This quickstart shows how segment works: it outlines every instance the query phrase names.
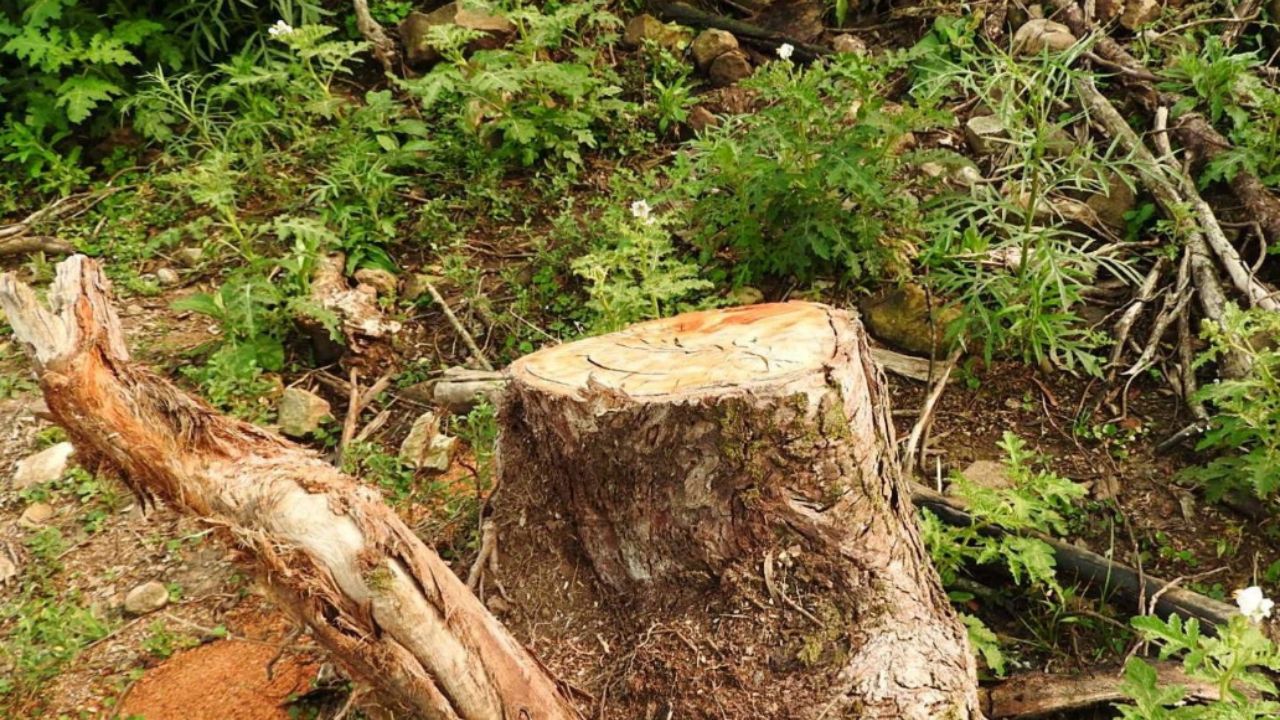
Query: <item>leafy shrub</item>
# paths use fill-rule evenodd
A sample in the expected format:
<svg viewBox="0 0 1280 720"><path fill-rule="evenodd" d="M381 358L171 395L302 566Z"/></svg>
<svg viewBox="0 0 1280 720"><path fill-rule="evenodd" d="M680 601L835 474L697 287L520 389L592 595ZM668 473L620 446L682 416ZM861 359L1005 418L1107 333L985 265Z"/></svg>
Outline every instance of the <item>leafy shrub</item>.
<svg viewBox="0 0 1280 720"><path fill-rule="evenodd" d="M1220 325L1204 322L1202 334L1210 346L1196 361L1199 366L1230 354L1237 354L1248 361L1249 369L1245 377L1216 380L1200 389L1198 399L1212 404L1216 411L1210 427L1198 444L1197 450L1217 450L1221 454L1204 466L1184 471L1184 477L1204 486L1210 498L1215 500L1232 491L1245 491L1263 499L1271 499L1280 488L1280 313L1259 309L1243 310L1229 304Z"/></svg>
<svg viewBox="0 0 1280 720"><path fill-rule="evenodd" d="M617 97L621 91L611 69L602 62L601 50L611 45L621 21L604 9L602 0L549 5L543 9L520 2L502 13L517 27L517 37L510 47L464 55L464 47L476 37L474 31L448 26L432 28L433 44L445 59L422 78L405 81L404 85L419 98L428 115L501 162L530 166L545 159L581 168L584 150L601 148L601 138L616 128L628 128L637 108ZM594 33L592 45L579 44L566 48L569 38ZM567 52L573 59L556 62L550 54Z"/></svg>
<svg viewBox="0 0 1280 720"><path fill-rule="evenodd" d="M647 202L640 200L631 205L629 215L616 205L607 207L600 217L596 231L602 237L596 247L572 262L573 271L587 281L588 306L595 314L594 328L601 331L615 330L639 320L661 317L686 309L690 296L713 287L711 281L699 278L699 266L676 257L667 226L672 219L655 215Z"/></svg>
<svg viewBox="0 0 1280 720"><path fill-rule="evenodd" d="M762 66L743 86L759 94L761 109L755 113L730 118L719 128L690 144L690 154L678 160L670 175L673 196L686 202L693 240L707 258L723 251L729 254L740 282L768 275L835 273L857 280L901 272L923 238L918 201L906 187L907 156L899 152L906 133L940 122L944 116L928 107L888 105L883 98L888 76L901 67L904 57L866 59L848 54L800 70L787 60Z"/></svg>
<svg viewBox="0 0 1280 720"><path fill-rule="evenodd" d="M1116 706L1125 720L1253 720L1276 717L1280 712L1276 686L1265 671L1280 672L1280 650L1259 627L1242 615L1232 617L1227 624L1217 626L1215 635L1202 634L1197 619L1183 621L1175 614L1164 620L1151 616L1134 617L1131 623L1145 641L1155 644L1161 660L1181 656L1184 670L1189 677L1209 682L1219 690L1220 699L1201 705L1189 703L1186 687L1161 685L1155 669L1142 658L1132 658L1126 664L1122 691L1133 704Z"/></svg>

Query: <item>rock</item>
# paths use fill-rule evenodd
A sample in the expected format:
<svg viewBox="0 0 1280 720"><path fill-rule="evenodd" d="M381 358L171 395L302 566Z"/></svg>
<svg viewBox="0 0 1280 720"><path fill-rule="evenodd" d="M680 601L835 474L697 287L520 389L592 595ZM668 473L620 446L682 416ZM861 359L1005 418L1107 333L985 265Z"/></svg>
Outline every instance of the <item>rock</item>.
<svg viewBox="0 0 1280 720"><path fill-rule="evenodd" d="M1047 49L1052 52L1061 52L1075 45L1076 39L1068 27L1060 23L1041 18L1029 20L1017 29L1013 39L1015 53L1025 55L1036 55Z"/></svg>
<svg viewBox="0 0 1280 720"><path fill-rule="evenodd" d="M417 418L400 448L400 458L407 464L415 468L443 472L450 466L457 443L457 438L441 434L439 430L439 419L434 412L427 412Z"/></svg>
<svg viewBox="0 0 1280 720"><path fill-rule="evenodd" d="M409 302L414 302L424 296L429 295L428 284L435 283L436 277L428 274L420 273L416 273L408 276L403 282L401 294L401 298Z"/></svg>
<svg viewBox="0 0 1280 720"><path fill-rule="evenodd" d="M929 317L930 304L923 288L915 284L908 284L863 301L861 305L863 317L870 332L880 340L902 351L928 356L936 340L938 346L937 355L942 356L949 350L949 346L944 340L948 324L959 316L960 312L955 308L940 309L942 301L936 297L932 300L934 321L931 328Z"/></svg>
<svg viewBox="0 0 1280 720"><path fill-rule="evenodd" d="M725 53L713 60L708 70L708 76L713 84L721 87L730 86L751 75L753 70L746 53L740 50L734 50Z"/></svg>
<svg viewBox="0 0 1280 720"><path fill-rule="evenodd" d="M832 40L831 45L833 50L838 53L862 56L867 55L868 51L866 44L862 39L850 34L845 33L835 36Z"/></svg>
<svg viewBox="0 0 1280 720"><path fill-rule="evenodd" d="M124 599L124 608L127 613L136 616L144 615L158 610L166 606L169 601L169 592L165 585L157 581L149 581L130 590Z"/></svg>
<svg viewBox="0 0 1280 720"><path fill-rule="evenodd" d="M303 438L314 432L330 415L331 408L328 402L312 392L298 388L287 388L282 393L278 408L278 425L282 434L296 438Z"/></svg>
<svg viewBox="0 0 1280 720"><path fill-rule="evenodd" d="M7 586L11 580L18 576L18 568L5 552L0 552L0 587Z"/></svg>
<svg viewBox="0 0 1280 720"><path fill-rule="evenodd" d="M1106 190L1092 194L1086 199L1086 204L1101 221L1114 228L1125 228L1127 224L1126 214L1132 211L1136 206L1136 196L1130 187L1118 173L1109 173Z"/></svg>
<svg viewBox="0 0 1280 720"><path fill-rule="evenodd" d="M46 503L38 502L27 507L19 518L18 524L23 527L29 529L34 529L48 522L54 515L54 510L52 506Z"/></svg>
<svg viewBox="0 0 1280 720"><path fill-rule="evenodd" d="M699 34L693 41L690 48L696 66L702 70L706 70L715 59L730 51L739 49L739 44L735 36L726 31L718 29L708 29Z"/></svg>
<svg viewBox="0 0 1280 720"><path fill-rule="evenodd" d="M990 460L977 460L970 464L961 474L965 480L976 486L996 490L1010 488L1013 484L1006 467L1002 462Z"/></svg>
<svg viewBox="0 0 1280 720"><path fill-rule="evenodd" d="M20 491L33 486L58 480L66 471L70 459L74 452L74 448L70 442L61 442L32 455L18 462L11 483L13 490Z"/></svg>
<svg viewBox="0 0 1280 720"><path fill-rule="evenodd" d="M371 286L383 297L391 298L396 295L399 281L395 274L380 268L365 267L357 270L354 276L357 282Z"/></svg>
<svg viewBox="0 0 1280 720"><path fill-rule="evenodd" d="M1099 25L1109 23L1119 18L1123 12L1126 4L1125 0L1096 0L1095 5L1095 16Z"/></svg>
<svg viewBox="0 0 1280 720"><path fill-rule="evenodd" d="M487 401L494 405L498 404L506 385L506 376L499 372L476 370L460 367L446 368L441 377L432 384L431 393L431 402L446 408L455 413L465 413L481 401Z"/></svg>
<svg viewBox="0 0 1280 720"><path fill-rule="evenodd" d="M686 122L690 129L697 133L701 133L705 131L709 128L719 126L720 122L719 118L706 107L699 105L692 109Z"/></svg>
<svg viewBox="0 0 1280 720"><path fill-rule="evenodd" d="M145 310L142 305L136 303L132 303L125 306L123 313L124 316L133 317L143 314Z"/></svg>
<svg viewBox="0 0 1280 720"><path fill-rule="evenodd" d="M429 43L430 29L437 26L450 25L479 32L484 34L467 45L466 52L502 47L515 36L517 27L506 18L461 6L459 2L451 2L428 13L413 11L399 24L399 35L406 49L406 58L410 64L419 65L429 64L439 59L441 54Z"/></svg>
<svg viewBox="0 0 1280 720"><path fill-rule="evenodd" d="M1121 25L1132 31L1148 24L1160 16L1162 8L1159 0L1126 0L1124 10L1120 17Z"/></svg>
<svg viewBox="0 0 1280 720"><path fill-rule="evenodd" d="M978 155L990 155L997 151L1002 144L1002 140L1008 140L1008 132L999 119L989 115L970 117L965 126L965 137L971 149Z"/></svg>
<svg viewBox="0 0 1280 720"><path fill-rule="evenodd" d="M727 297L731 305L751 305L760 303L764 301L764 296L763 292L756 288L748 286L744 286L731 290Z"/></svg>
<svg viewBox="0 0 1280 720"><path fill-rule="evenodd" d="M642 48L647 40L673 52L680 52L689 44L693 36L692 30L675 24L666 24L649 14L642 14L632 18L626 25L622 41L625 46L633 48Z"/></svg>
<svg viewBox="0 0 1280 720"><path fill-rule="evenodd" d="M180 282L180 278L177 272L170 268L166 267L162 267L156 271L155 275L158 284L162 286L172 286L176 285Z"/></svg>
<svg viewBox="0 0 1280 720"><path fill-rule="evenodd" d="M509 613L512 609L511 604L500 595L495 593L488 596L485 600L486 607L493 613L497 615L503 615Z"/></svg>
<svg viewBox="0 0 1280 720"><path fill-rule="evenodd" d="M199 247L184 247L175 251L171 256L174 263L180 267L187 268L192 268L198 265L203 258L203 250Z"/></svg>

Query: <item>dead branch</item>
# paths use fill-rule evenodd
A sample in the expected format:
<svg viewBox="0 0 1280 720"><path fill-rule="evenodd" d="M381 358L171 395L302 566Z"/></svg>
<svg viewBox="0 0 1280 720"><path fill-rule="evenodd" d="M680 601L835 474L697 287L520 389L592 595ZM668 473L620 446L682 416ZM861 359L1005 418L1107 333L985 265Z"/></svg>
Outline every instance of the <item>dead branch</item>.
<svg viewBox="0 0 1280 720"><path fill-rule="evenodd" d="M376 491L339 472L316 454L253 425L223 416L160 376L131 362L119 320L108 299L109 284L97 265L80 255L59 264L48 307L12 275L0 275L0 305L31 357L50 411L82 454L117 472L143 501L161 499L226 531L227 536L256 559L263 581L279 604L308 626L316 640L353 673L423 717L456 720L570 720L578 717L553 681L453 573L382 500Z"/></svg>
<svg viewBox="0 0 1280 720"><path fill-rule="evenodd" d="M682 23L695 27L721 29L732 33L744 42L763 46L772 51L784 44L792 45L797 59L808 62L833 53L829 48L804 42L763 28L754 24L701 10L683 2L671 2L664 0L658 0L651 3L659 17L666 21Z"/></svg>
<svg viewBox="0 0 1280 720"><path fill-rule="evenodd" d="M433 283L426 281L425 286L432 298L440 307L446 318L464 342L478 363L487 371L493 371L494 367L480 348L471 334L462 324Z"/></svg>
<svg viewBox="0 0 1280 720"><path fill-rule="evenodd" d="M370 45L373 55L382 66L387 75L394 77L398 75L398 70L401 64L400 54L396 44L387 34L382 26L372 17L367 0L353 0L353 8L355 13L357 29Z"/></svg>
<svg viewBox="0 0 1280 720"><path fill-rule="evenodd" d="M939 370L931 388L921 408L919 416L910 433L903 458L903 473L908 478L912 478L917 462L917 455L923 451L926 437L934 416L937 405L944 391L950 376L962 353L962 348L958 343Z"/></svg>
<svg viewBox="0 0 1280 720"><path fill-rule="evenodd" d="M1106 669L1071 675L1028 673L1013 676L994 686L981 691L985 713L992 719L1039 717L1075 712L1126 700L1127 696L1122 691L1123 677L1121 669ZM1206 702L1212 702L1221 699L1221 691L1215 684L1188 676L1179 663L1169 661L1151 662L1155 669L1161 687L1183 686L1191 699Z"/></svg>

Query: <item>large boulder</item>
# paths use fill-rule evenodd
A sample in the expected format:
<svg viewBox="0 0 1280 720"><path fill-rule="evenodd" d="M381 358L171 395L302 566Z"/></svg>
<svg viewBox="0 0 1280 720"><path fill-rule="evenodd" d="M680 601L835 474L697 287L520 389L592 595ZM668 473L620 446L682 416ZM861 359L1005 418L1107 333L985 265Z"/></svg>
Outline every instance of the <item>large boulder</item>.
<svg viewBox="0 0 1280 720"><path fill-rule="evenodd" d="M406 51L406 58L410 64L422 66L432 63L440 58L440 54L429 42L431 27L451 25L481 33L480 37L468 44L467 52L485 49L493 49L503 46L515 36L517 27L506 18L462 6L457 2L451 2L428 13L413 11L399 24L399 34Z"/></svg>

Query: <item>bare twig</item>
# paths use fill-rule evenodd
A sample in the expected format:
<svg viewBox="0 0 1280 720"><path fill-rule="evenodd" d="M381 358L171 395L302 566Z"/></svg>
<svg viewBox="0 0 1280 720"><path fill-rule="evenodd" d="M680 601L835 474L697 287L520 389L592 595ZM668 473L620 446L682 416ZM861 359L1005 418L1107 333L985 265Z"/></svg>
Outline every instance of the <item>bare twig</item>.
<svg viewBox="0 0 1280 720"><path fill-rule="evenodd" d="M962 347L957 344L941 367L923 404L917 421L913 427L909 437L903 459L905 476L911 478L914 471L918 455L923 449L924 441L932 422L938 402L942 395L948 380L962 353Z"/></svg>
<svg viewBox="0 0 1280 720"><path fill-rule="evenodd" d="M465 328L432 282L426 281L425 286L432 298L440 307L447 319L477 360L485 370L494 371L494 367L481 350L470 333Z"/></svg>

